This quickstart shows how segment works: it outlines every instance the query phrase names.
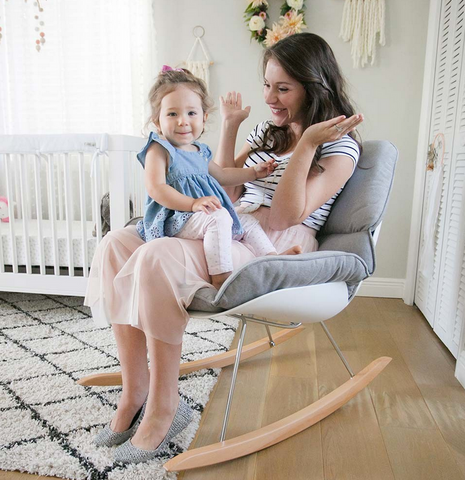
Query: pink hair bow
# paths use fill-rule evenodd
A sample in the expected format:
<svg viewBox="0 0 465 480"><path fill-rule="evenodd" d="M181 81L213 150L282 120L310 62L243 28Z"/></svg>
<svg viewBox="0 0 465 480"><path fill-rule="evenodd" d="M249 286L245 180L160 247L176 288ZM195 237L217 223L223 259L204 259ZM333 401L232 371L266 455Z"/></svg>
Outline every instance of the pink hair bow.
<svg viewBox="0 0 465 480"><path fill-rule="evenodd" d="M161 72L163 73L169 71L183 71L183 69L181 68L177 68L173 69L173 68L167 65L163 65L162 68Z"/></svg>

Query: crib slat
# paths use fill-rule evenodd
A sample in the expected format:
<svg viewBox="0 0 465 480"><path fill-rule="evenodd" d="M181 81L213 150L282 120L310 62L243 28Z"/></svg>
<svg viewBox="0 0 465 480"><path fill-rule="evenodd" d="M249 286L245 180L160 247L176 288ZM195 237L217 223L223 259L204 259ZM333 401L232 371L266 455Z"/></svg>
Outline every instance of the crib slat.
<svg viewBox="0 0 465 480"><path fill-rule="evenodd" d="M83 269L83 273L84 277L88 277L89 273L88 266L88 258L87 235L87 226L86 203L85 174L85 169L84 158L83 153L79 153L79 185L81 226L82 248Z"/></svg>
<svg viewBox="0 0 465 480"><path fill-rule="evenodd" d="M19 161L14 161L14 156L13 158L12 168L13 172L13 182L14 192L12 197L15 204L16 202L17 214L18 219L22 219L22 207L20 193L21 189L20 188ZM19 155L16 155L17 159L20 159Z"/></svg>
<svg viewBox="0 0 465 480"><path fill-rule="evenodd" d="M44 244L43 227L43 218L42 203L41 180L41 158L38 154L34 160L34 177L35 183L36 203L36 207L38 230L39 251L39 255L40 275L46 275L45 262Z"/></svg>
<svg viewBox="0 0 465 480"><path fill-rule="evenodd" d="M54 154L46 156L48 157L48 183L49 213L49 218L51 223L52 231L52 241L54 257L54 275L60 275L59 257L57 236L56 215L55 192L54 165Z"/></svg>
<svg viewBox="0 0 465 480"><path fill-rule="evenodd" d="M3 248L3 234L4 230L7 230L7 226L3 224L6 222L0 222L0 273L4 273L5 271L5 266ZM3 162L0 162L0 170L5 170L1 168L2 163L6 162L6 156L0 155L0 159L3 159Z"/></svg>
<svg viewBox="0 0 465 480"><path fill-rule="evenodd" d="M102 232L101 211L101 207L100 207L102 195L101 192L101 183L100 160L100 155L97 155L95 162L95 167L93 179L94 195L94 200L95 204L94 207L96 215L95 220L96 230L97 244L102 240Z"/></svg>
<svg viewBox="0 0 465 480"><path fill-rule="evenodd" d="M57 220L63 220L64 218L63 199L63 187L62 176L61 167L60 156L58 156L58 161L56 165L57 183L57 187L58 193L57 197L58 201L58 215Z"/></svg>
<svg viewBox="0 0 465 480"><path fill-rule="evenodd" d="M66 214L67 234L68 260L68 268L69 276L74 276L74 259L73 236L72 228L73 216L73 201L72 196L70 172L69 163L70 160L68 152L64 156L64 177L65 210Z"/></svg>
<svg viewBox="0 0 465 480"><path fill-rule="evenodd" d="M7 228L3 226L4 222L0 222L0 273L4 273L5 271L5 266L3 248L3 231Z"/></svg>
<svg viewBox="0 0 465 480"><path fill-rule="evenodd" d="M31 259L30 249L29 232L29 222L28 213L27 184L25 176L27 175L27 169L25 163L26 159L24 154L20 154L19 170L20 182L20 193L22 208L23 241L24 246L25 250L26 262L26 274L32 274Z"/></svg>
<svg viewBox="0 0 465 480"><path fill-rule="evenodd" d="M15 227L14 206L14 202L13 189L12 187L13 183L11 179L11 163L12 155L7 153L5 167L6 165L6 181L7 197L9 201L8 207L10 223L9 221L10 231L10 240L12 252L12 259L13 273L18 273L18 264L16 244Z"/></svg>

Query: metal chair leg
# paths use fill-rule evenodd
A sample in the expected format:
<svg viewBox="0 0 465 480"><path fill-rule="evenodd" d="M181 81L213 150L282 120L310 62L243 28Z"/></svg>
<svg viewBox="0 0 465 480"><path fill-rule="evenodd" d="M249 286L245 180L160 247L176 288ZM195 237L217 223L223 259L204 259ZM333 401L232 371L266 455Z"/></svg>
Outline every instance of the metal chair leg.
<svg viewBox="0 0 465 480"><path fill-rule="evenodd" d="M275 343L273 339L268 325L265 325L266 330L269 338L269 343L271 347L274 347L275 345Z"/></svg>
<svg viewBox="0 0 465 480"><path fill-rule="evenodd" d="M331 342L336 351L349 373L351 377L351 378L355 376L350 366L339 347L326 326L322 320L320 323L322 325L323 329Z"/></svg>
<svg viewBox="0 0 465 480"><path fill-rule="evenodd" d="M236 356L233 373L228 397L223 425L220 437L220 442L224 441L226 433L227 425L229 418L231 404L234 392L237 374L238 369L243 345L247 326L247 321L243 318L241 318L241 327L240 336L236 353Z"/></svg>

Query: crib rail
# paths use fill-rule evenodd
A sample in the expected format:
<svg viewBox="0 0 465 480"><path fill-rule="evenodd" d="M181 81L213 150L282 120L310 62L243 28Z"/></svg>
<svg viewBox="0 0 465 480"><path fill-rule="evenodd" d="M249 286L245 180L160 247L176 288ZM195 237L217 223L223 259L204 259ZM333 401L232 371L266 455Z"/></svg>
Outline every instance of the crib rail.
<svg viewBox="0 0 465 480"><path fill-rule="evenodd" d="M133 206L133 216L142 215L145 198L143 171L135 157L145 143L144 139L130 136L102 134L104 135L24 135L0 136L0 291L16 291L36 293L84 295L93 253L102 236L101 200L106 191L110 193L111 229L122 228L130 218L130 202Z"/></svg>

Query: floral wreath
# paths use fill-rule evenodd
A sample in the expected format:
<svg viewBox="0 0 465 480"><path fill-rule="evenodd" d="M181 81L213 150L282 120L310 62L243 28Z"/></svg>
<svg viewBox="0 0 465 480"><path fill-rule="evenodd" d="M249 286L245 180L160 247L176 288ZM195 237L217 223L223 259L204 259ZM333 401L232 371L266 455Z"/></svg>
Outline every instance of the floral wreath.
<svg viewBox="0 0 465 480"><path fill-rule="evenodd" d="M281 7L280 16L278 22L273 23L272 29L268 28L266 22L268 18L267 10L269 6L267 0L253 0L246 9L244 15L245 20L251 33L251 37L264 46L269 47L273 45L283 38L296 33L300 33L303 29L307 28L304 17L305 4L305 0L286 0Z"/></svg>

